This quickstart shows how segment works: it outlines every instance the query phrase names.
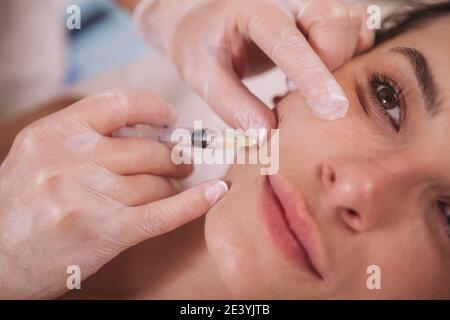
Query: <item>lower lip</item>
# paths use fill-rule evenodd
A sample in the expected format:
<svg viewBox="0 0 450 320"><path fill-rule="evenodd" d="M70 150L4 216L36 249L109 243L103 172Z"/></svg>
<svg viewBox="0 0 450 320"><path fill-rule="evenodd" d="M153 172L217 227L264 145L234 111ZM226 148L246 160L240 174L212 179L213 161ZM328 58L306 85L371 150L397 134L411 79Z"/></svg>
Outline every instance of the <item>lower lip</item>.
<svg viewBox="0 0 450 320"><path fill-rule="evenodd" d="M268 179L266 179L264 185L261 214L267 230L275 246L282 254L286 259L302 270L308 271L314 274L317 274L309 259L309 258L305 249L296 235L289 227L289 222L282 206L275 194Z"/></svg>

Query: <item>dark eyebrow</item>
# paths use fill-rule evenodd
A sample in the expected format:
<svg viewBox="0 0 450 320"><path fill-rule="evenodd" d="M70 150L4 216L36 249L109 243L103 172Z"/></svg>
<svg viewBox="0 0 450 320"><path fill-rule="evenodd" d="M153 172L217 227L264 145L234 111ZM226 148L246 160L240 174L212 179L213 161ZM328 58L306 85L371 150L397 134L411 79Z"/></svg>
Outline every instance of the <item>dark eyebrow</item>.
<svg viewBox="0 0 450 320"><path fill-rule="evenodd" d="M423 54L419 51L417 49L405 47L397 47L389 50L394 53L401 54L406 57L407 57L413 68L415 72L416 77L422 92L427 110L433 115L438 114L440 107L440 101L437 100L438 95L438 91L437 86L427 60Z"/></svg>

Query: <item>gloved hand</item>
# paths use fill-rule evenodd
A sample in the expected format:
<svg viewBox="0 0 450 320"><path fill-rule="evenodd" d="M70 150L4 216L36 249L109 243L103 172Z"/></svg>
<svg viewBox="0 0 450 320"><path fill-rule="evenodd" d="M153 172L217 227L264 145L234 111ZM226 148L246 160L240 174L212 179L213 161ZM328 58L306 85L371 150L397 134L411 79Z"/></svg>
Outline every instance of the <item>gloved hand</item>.
<svg viewBox="0 0 450 320"><path fill-rule="evenodd" d="M229 190L223 181L210 181L178 194L168 177L182 178L191 172L191 166L183 165L177 166L171 161L169 148L155 141L133 138L114 138L109 134L123 126L136 124L149 124L155 126L171 125L176 119L174 111L155 95L144 90L116 89L81 101L61 111L41 119L21 131L15 140L10 153L0 167L0 298L51 298L66 292L67 266L79 265L83 279L94 273L103 265L125 249L146 239L162 234L180 226L202 215Z"/></svg>
<svg viewBox="0 0 450 320"><path fill-rule="evenodd" d="M300 91L316 115L323 119L332 120L344 117L348 109L348 101L343 91L330 72L335 70L354 55L370 48L373 44L374 33L366 27L366 11L363 5L356 1L338 0L143 0L135 10L135 19L143 38L159 47L172 57L184 80L231 126L242 128L273 128L276 124L275 115L242 84L241 80L245 72L261 68L261 56L268 57L278 66Z"/></svg>

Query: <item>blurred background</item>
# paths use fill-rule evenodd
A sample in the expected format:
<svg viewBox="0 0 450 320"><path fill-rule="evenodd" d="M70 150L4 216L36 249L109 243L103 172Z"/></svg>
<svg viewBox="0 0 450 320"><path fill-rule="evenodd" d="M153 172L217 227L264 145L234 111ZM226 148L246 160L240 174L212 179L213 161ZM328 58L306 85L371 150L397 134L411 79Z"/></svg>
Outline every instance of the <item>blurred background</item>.
<svg viewBox="0 0 450 320"><path fill-rule="evenodd" d="M1 0L0 5L0 70L2 70L0 78L0 118L28 109L32 106L47 100L54 95L74 86L85 80L128 64L151 52L151 48L140 40L135 30L129 13L124 11L112 0ZM77 5L81 10L81 30L69 30L66 26L66 20L69 15L66 10L69 5Z"/></svg>
<svg viewBox="0 0 450 320"><path fill-rule="evenodd" d="M83 28L80 30L75 30L68 32L69 42L67 53L69 59L67 81L70 84L84 79L112 68L119 67L131 62L149 52L149 47L142 42L139 38L130 19L130 15L121 9L111 0L79 0L70 2L80 7L83 15Z"/></svg>

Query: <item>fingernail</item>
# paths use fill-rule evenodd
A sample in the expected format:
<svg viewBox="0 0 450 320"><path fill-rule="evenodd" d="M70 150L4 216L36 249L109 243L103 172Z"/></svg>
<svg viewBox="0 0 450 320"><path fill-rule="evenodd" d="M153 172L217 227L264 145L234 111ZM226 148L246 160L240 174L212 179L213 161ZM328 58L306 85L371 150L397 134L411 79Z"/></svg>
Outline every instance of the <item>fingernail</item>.
<svg viewBox="0 0 450 320"><path fill-rule="evenodd" d="M309 105L316 116L321 119L331 121L340 119L345 117L348 111L349 103L347 98L343 90L336 81L332 80L328 80L326 83L326 90L321 93L317 95L307 97L306 100L307 104Z"/></svg>
<svg viewBox="0 0 450 320"><path fill-rule="evenodd" d="M207 188L205 192L205 198L210 205L214 205L216 203L227 193L229 189L227 185L224 181L220 180L215 183Z"/></svg>

